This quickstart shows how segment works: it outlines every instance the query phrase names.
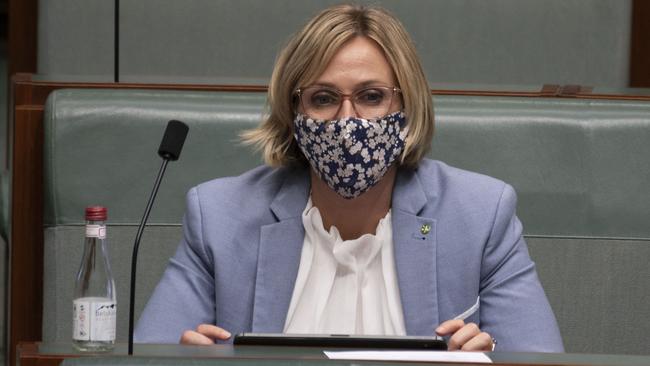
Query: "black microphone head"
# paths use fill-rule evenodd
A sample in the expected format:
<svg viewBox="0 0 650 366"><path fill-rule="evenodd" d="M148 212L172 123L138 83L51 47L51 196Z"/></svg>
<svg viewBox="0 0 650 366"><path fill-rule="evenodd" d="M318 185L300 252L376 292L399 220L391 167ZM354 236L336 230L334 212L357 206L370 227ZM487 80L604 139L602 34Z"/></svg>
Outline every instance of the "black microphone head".
<svg viewBox="0 0 650 366"><path fill-rule="evenodd" d="M173 161L178 160L189 129L185 123L177 120L170 120L167 126L157 154L164 159Z"/></svg>

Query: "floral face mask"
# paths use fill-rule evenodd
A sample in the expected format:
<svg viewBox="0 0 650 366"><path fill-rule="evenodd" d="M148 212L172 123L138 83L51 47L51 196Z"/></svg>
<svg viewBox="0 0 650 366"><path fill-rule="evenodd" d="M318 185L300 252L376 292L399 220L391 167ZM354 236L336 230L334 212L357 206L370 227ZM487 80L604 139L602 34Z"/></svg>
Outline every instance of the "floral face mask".
<svg viewBox="0 0 650 366"><path fill-rule="evenodd" d="M404 112L398 111L377 119L364 119L352 117L347 117L336 120L316 120L299 113L294 120L294 136L300 148L313 168L327 185L341 196L349 199L357 197L372 187L380 180L403 151L408 130Z"/></svg>

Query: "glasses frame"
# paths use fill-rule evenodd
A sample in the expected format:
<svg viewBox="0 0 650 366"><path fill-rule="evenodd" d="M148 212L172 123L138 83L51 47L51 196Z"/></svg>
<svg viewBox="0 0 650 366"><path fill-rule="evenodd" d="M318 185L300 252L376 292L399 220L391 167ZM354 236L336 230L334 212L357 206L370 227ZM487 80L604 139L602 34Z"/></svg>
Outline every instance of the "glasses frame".
<svg viewBox="0 0 650 366"><path fill-rule="evenodd" d="M384 114L385 115L389 112L396 94L401 94L402 90L396 86L376 85L367 86L356 90L351 93L344 93L340 90L336 88L324 86L313 85L302 88L298 88L294 91L294 95L298 98L298 101L303 110L304 114L312 118L315 118L308 114L303 101L303 91L308 89L320 87L320 88L334 92L341 98L336 111L331 118L317 118L319 119L330 120L336 118L342 107L344 100L349 100L356 115L362 118L368 118L360 115L357 109L354 97L365 90L381 88L391 90L391 97L388 109ZM401 105L400 109L403 109L403 101L399 100ZM383 116L374 116L369 118L375 118L384 117Z"/></svg>

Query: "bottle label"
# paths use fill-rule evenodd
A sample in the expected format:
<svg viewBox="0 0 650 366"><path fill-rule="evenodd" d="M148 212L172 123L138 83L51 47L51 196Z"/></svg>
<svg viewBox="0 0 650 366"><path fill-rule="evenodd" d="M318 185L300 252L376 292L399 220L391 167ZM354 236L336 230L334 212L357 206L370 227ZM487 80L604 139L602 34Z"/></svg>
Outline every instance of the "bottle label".
<svg viewBox="0 0 650 366"><path fill-rule="evenodd" d="M106 226L104 225L86 225L86 237L91 237L95 238L104 239L106 238Z"/></svg>
<svg viewBox="0 0 650 366"><path fill-rule="evenodd" d="M116 330L116 303L105 298L80 298L73 301L73 339L84 341L114 341Z"/></svg>

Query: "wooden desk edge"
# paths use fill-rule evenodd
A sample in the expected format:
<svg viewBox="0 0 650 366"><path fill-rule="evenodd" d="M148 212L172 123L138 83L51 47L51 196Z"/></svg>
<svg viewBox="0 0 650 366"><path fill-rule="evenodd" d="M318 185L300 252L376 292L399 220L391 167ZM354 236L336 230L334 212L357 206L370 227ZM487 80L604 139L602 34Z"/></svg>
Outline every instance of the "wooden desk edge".
<svg viewBox="0 0 650 366"><path fill-rule="evenodd" d="M65 359L83 357L100 357L105 356L109 357L122 358L130 357L125 354L104 354L100 353L78 354L72 353L50 354L43 354L39 353L39 347L42 342L20 342L16 349L16 360L20 366L59 366ZM284 360L299 361L323 361L328 360L321 352L316 356L308 356L302 355L290 357L292 356L273 354L262 354L243 356L237 356L233 354L225 355L197 355L192 357L185 355L172 356L168 355L162 355L158 356L137 354L133 357L158 358L177 358L190 359L188 358L223 360L231 359L238 360L273 360L280 361ZM558 362L541 362L535 363L511 361L498 361L489 365L498 366L565 366L569 365L574 366L579 365L588 366L593 364L589 362L579 363L572 362L568 363ZM463 362L459 363L447 362L442 363L411 361L390 361L393 364L425 364L432 365L436 364L445 365L452 364L461 366L481 366L486 364L480 363L469 363ZM352 361L351 359L350 363L371 364L373 361ZM377 363L388 363L389 361L375 361ZM248 346L236 346L239 347L250 347Z"/></svg>

